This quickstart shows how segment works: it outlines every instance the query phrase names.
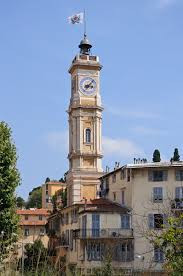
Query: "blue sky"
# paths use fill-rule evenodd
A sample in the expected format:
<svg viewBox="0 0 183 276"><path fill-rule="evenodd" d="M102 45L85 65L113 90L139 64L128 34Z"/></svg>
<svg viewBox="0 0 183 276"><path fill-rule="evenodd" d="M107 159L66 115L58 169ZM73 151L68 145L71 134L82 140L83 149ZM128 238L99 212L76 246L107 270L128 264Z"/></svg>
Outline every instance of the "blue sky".
<svg viewBox="0 0 183 276"><path fill-rule="evenodd" d="M117 0L113 1L95 0L90 1L84 0L30 0L0 0L0 35L1 39L0 48L0 119L8 122L12 129L19 156L18 166L22 177L22 185L17 189L18 194L26 198L30 190L34 187L42 184L47 176L53 179L59 179L68 168L67 153L67 116L66 111L69 103L70 93L70 77L67 71L73 58L78 52L78 45L82 37L83 25L72 26L67 23L67 17L86 8L87 17L87 33L93 45L92 52L100 57L103 67L101 79L101 91L104 108L103 121L103 139L104 155L103 168L107 165L112 169L116 160L122 164L133 161L133 157L147 157L150 161L154 148L159 148L163 159L169 160L175 147L178 147L183 158L183 133L181 120L183 116L183 51L183 0Z"/></svg>

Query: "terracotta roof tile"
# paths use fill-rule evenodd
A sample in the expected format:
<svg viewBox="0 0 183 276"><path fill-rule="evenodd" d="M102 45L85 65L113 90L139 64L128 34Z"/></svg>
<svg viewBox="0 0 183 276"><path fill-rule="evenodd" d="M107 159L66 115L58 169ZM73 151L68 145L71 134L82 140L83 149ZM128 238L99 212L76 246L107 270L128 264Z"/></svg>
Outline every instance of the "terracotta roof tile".
<svg viewBox="0 0 183 276"><path fill-rule="evenodd" d="M21 209L23 210L18 209L17 212L18 215L42 215L49 216L50 213L48 209Z"/></svg>

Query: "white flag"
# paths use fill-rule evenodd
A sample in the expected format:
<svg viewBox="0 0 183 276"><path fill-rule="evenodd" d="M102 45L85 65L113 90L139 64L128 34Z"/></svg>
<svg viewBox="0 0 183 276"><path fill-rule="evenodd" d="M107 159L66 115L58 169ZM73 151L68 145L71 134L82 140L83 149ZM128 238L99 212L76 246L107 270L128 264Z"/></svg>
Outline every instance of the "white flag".
<svg viewBox="0 0 183 276"><path fill-rule="evenodd" d="M74 24L76 24L83 23L84 13L79 13L74 15L73 15L69 17L68 18L69 23Z"/></svg>

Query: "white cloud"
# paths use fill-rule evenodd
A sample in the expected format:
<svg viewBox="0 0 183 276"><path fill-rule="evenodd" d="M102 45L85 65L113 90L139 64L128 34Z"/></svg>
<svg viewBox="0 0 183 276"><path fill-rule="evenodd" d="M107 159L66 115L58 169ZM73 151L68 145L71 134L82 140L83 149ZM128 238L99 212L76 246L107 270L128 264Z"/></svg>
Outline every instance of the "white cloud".
<svg viewBox="0 0 183 276"><path fill-rule="evenodd" d="M152 119L157 118L159 117L157 113L153 113L139 110L132 110L131 108L131 110L120 109L112 107L106 107L106 111L112 114L113 115L121 117L127 117L139 119Z"/></svg>
<svg viewBox="0 0 183 276"><path fill-rule="evenodd" d="M48 133L45 137L46 142L49 147L55 151L64 152L66 153L68 150L68 146L69 142L68 133L67 131L60 132L58 131L53 131L53 132Z"/></svg>
<svg viewBox="0 0 183 276"><path fill-rule="evenodd" d="M131 128L131 132L132 131L138 134L145 135L162 135L166 134L166 131L162 130L155 129L151 128L147 128L143 126L137 126L133 128Z"/></svg>
<svg viewBox="0 0 183 276"><path fill-rule="evenodd" d="M103 146L104 156L107 155L113 155L125 158L133 157L137 155L143 155L144 157L144 151L133 142L129 140L125 139L116 139L107 137L103 137Z"/></svg>

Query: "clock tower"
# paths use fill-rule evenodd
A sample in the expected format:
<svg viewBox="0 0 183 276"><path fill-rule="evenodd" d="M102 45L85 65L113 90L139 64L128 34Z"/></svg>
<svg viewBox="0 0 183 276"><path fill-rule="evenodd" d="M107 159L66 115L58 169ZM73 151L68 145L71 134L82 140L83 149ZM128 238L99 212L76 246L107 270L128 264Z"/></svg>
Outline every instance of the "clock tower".
<svg viewBox="0 0 183 276"><path fill-rule="evenodd" d="M69 119L69 152L68 156L69 162L69 171L67 175L68 205L69 205L79 202L85 198L89 200L97 197L97 192L99 189L99 182L98 178L103 174L102 165L102 148L101 143L102 111L100 89L100 71L102 67L99 61L99 57L90 54L90 50L92 46L86 36L85 34L83 40L79 43L80 53L75 56L69 69L69 73L71 74L71 94L70 103L68 111Z"/></svg>

